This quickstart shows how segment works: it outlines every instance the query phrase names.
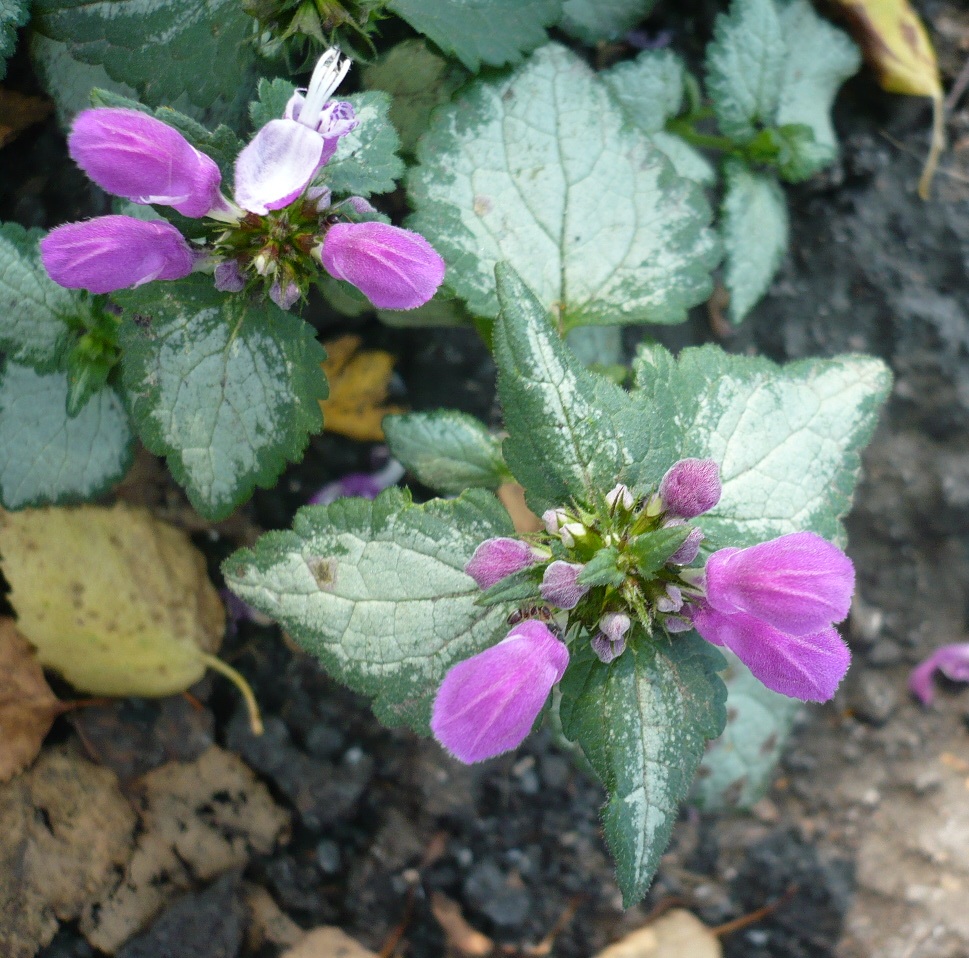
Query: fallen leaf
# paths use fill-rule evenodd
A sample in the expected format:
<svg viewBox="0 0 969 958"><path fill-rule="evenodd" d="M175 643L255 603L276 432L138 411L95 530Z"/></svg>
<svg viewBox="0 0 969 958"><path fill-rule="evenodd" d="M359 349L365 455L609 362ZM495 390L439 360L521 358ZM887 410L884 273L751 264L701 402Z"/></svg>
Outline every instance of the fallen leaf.
<svg viewBox="0 0 969 958"><path fill-rule="evenodd" d="M30 764L39 752L42 743L54 719L64 708L49 688L32 648L19 632L11 618L0 618L0 782L6 782Z"/></svg>
<svg viewBox="0 0 969 958"><path fill-rule="evenodd" d="M46 119L53 109L53 102L42 97L29 96L0 87L0 147L7 145L27 128Z"/></svg>
<svg viewBox="0 0 969 958"><path fill-rule="evenodd" d="M525 501L524 491L521 485L515 482L507 482L498 487L496 494L511 518L516 532L521 533L537 532L544 528L541 519L530 510Z"/></svg>
<svg viewBox="0 0 969 958"><path fill-rule="evenodd" d="M257 951L266 943L279 948L293 946L307 933L289 917L283 911L265 888L254 884L248 884L245 889L245 903L249 912L250 920L246 931L248 948L252 951Z"/></svg>
<svg viewBox="0 0 969 958"><path fill-rule="evenodd" d="M888 92L929 97L933 102L933 130L931 147L919 185L919 192L923 199L927 198L940 154L945 147L945 117L942 82L935 50L920 18L907 0L831 0L841 10L855 39L861 47L866 61L875 73L880 86Z"/></svg>
<svg viewBox="0 0 969 958"><path fill-rule="evenodd" d="M31 958L52 939L60 921L73 921L104 894L115 879L116 870L123 869L131 858L136 815L120 792L114 774L84 759L74 747L62 746L45 750L31 770L0 787L0 931L0 954L5 958Z"/></svg>
<svg viewBox="0 0 969 958"><path fill-rule="evenodd" d="M335 927L320 927L309 932L294 946L282 954L282 958L377 958L376 954L353 939L340 929Z"/></svg>
<svg viewBox="0 0 969 958"><path fill-rule="evenodd" d="M674 909L665 913L644 927L633 932L599 952L596 958L722 958L722 948L716 934L691 913L683 909Z"/></svg>
<svg viewBox="0 0 969 958"><path fill-rule="evenodd" d="M459 905L439 891L434 891L431 897L431 911L444 933L448 952L471 958L484 958L494 952L495 944L490 938L473 928L465 919Z"/></svg>
<svg viewBox="0 0 969 958"><path fill-rule="evenodd" d="M329 398L320 402L324 415L324 429L361 441L382 441L384 437L381 423L384 416L403 412L402 407L386 404L388 389L393 370L394 357L387 352L376 350L360 350L361 337L353 335L345 335L324 344L329 358L322 364L329 383Z"/></svg>
<svg viewBox="0 0 969 958"><path fill-rule="evenodd" d="M183 691L202 676L222 638L226 617L217 593L207 576L205 561L184 533L154 519L146 510L120 505L110 508L90 506L28 510L0 515L0 552L3 572L11 587L9 601L17 613L19 630L37 649L39 662L60 674L79 690L96 695L166 695Z"/></svg>

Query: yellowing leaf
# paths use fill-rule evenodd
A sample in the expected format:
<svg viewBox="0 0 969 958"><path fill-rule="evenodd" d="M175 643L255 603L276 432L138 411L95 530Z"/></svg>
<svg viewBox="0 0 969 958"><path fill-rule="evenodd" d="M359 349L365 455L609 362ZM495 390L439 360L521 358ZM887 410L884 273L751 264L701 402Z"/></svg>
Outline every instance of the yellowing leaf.
<svg viewBox="0 0 969 958"><path fill-rule="evenodd" d="M346 335L324 344L329 358L322 364L329 381L330 391L329 399L320 402L324 415L324 429L361 441L382 441L384 437L381 423L384 415L402 412L401 407L386 404L388 386L393 371L394 357L388 353L376 350L360 350L361 338L354 335Z"/></svg>
<svg viewBox="0 0 969 958"><path fill-rule="evenodd" d="M943 90L936 54L922 21L907 0L832 0L836 7L843 11L855 39L861 47L866 60L876 74L880 86L888 92L929 97L933 100L934 114L932 144L919 185L920 196L927 198L939 156L945 145Z"/></svg>
<svg viewBox="0 0 969 958"><path fill-rule="evenodd" d="M28 510L0 515L0 563L11 588L9 600L17 613L19 630L36 647L40 663L60 673L79 690L93 694L159 696L183 691L202 676L224 633L224 609L207 575L204 559L183 532L154 519L146 510L117 504L114 508L84 506L77 508Z"/></svg>

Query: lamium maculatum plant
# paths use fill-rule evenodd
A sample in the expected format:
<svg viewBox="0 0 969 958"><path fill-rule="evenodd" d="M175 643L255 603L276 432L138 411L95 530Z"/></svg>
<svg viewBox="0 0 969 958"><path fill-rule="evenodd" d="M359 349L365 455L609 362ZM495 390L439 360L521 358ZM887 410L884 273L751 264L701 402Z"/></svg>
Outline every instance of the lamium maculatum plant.
<svg viewBox="0 0 969 958"><path fill-rule="evenodd" d="M660 346L641 346L634 365L636 384L629 392L581 366L555 332L541 303L510 268L499 264L494 345L507 437L501 444L471 418L449 413L415 413L386 420L391 451L421 480L448 492L456 484L476 487L456 498L417 505L399 488L372 500L348 499L300 511L291 532L274 532L227 560L223 571L233 592L279 622L337 678L371 697L380 719L432 734L459 760L475 763L517 747L548 707L556 709L563 733L580 748L609 793L603 821L627 904L644 895L709 741L721 734L725 719L724 648L773 694L820 702L832 697L850 662L847 646L833 626L847 616L855 579L839 518L847 511L859 468L858 453L869 437L891 378L879 360L849 356L782 366L709 348L687 350L676 360ZM511 475L521 483L544 531L517 537L492 491Z"/></svg>

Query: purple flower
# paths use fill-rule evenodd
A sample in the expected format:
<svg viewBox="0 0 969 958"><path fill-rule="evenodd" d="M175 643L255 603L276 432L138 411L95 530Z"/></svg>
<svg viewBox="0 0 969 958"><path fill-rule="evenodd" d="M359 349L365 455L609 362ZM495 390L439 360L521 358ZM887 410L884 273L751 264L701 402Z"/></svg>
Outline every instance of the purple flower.
<svg viewBox="0 0 969 958"><path fill-rule="evenodd" d="M442 282L445 271L445 263L425 238L415 232L378 222L337 223L328 230L318 254L325 269L335 278L346 281L357 287L378 308L408 310L422 305L432 297Z"/></svg>
<svg viewBox="0 0 969 958"><path fill-rule="evenodd" d="M543 599L553 605L564 610L572 610L589 590L588 586L578 583L577 579L585 567L581 564L570 563L557 559L546 568L540 590Z"/></svg>
<svg viewBox="0 0 969 958"><path fill-rule="evenodd" d="M70 155L91 179L109 193L138 203L170 206L187 217L202 217L211 210L226 208L220 193L221 173L212 159L194 148L178 131L151 116L136 110L116 108L99 108L82 111L75 119L68 142Z"/></svg>
<svg viewBox="0 0 969 958"><path fill-rule="evenodd" d="M716 505L721 495L721 486L718 466L713 460L688 458L677 461L666 473L660 483L658 491L665 508L669 513L684 519L694 518L708 511Z"/></svg>
<svg viewBox="0 0 969 958"><path fill-rule="evenodd" d="M519 624L498 644L452 667L443 680L434 703L431 724L433 735L449 752L461 761L470 764L501 754L517 747L529 733L553 686L562 678L569 661L568 648L543 624L533 619Z"/></svg>
<svg viewBox="0 0 969 958"><path fill-rule="evenodd" d="M325 485L306 501L311 505L326 505L340 498L353 497L375 499L380 492L399 481L404 474L404 468L396 459L390 459L384 467L372 473L353 472Z"/></svg>
<svg viewBox="0 0 969 958"><path fill-rule="evenodd" d="M705 537L703 532L698 528L692 528L683 544L679 547L667 561L668 564L679 565L687 565L693 562L699 553L700 546Z"/></svg>
<svg viewBox="0 0 969 958"><path fill-rule="evenodd" d="M334 154L340 137L352 131L358 123L351 105L345 102L327 103L349 69L350 61L340 57L339 49L331 48L319 60L313 73L305 98L298 93L291 98L282 119L272 120L262 127L237 158L235 169L235 199L244 209L261 215L288 205L300 195L319 170Z"/></svg>
<svg viewBox="0 0 969 958"><path fill-rule="evenodd" d="M521 540L505 537L497 537L485 541L480 544L465 567L465 572L472 577L482 590L486 590L508 576L532 565L538 560L532 547Z"/></svg>
<svg viewBox="0 0 969 958"><path fill-rule="evenodd" d="M64 287L86 289L93 293L108 293L120 289L138 286L149 281L179 279L192 273L196 257L180 232L168 223L157 221L145 221L126 216L112 215L61 226L51 231L40 243L42 258L46 269L53 280Z"/></svg>
<svg viewBox="0 0 969 958"><path fill-rule="evenodd" d="M959 682L969 682L969 643L958 643L942 646L910 672L909 689L920 701L923 705L930 706L934 700L933 676L937 670L951 680Z"/></svg>
<svg viewBox="0 0 969 958"><path fill-rule="evenodd" d="M791 635L806 635L846 618L854 589L854 569L850 559L837 547L812 532L801 532L782 536L746 549L726 548L714 553L707 562L705 573L706 598L712 608L726 614L746 612Z"/></svg>
<svg viewBox="0 0 969 958"><path fill-rule="evenodd" d="M605 664L610 663L625 651L626 643L625 637L631 626L631 621L628 615L621 613L606 613L599 621L600 632L593 637L591 643L593 650L599 659Z"/></svg>

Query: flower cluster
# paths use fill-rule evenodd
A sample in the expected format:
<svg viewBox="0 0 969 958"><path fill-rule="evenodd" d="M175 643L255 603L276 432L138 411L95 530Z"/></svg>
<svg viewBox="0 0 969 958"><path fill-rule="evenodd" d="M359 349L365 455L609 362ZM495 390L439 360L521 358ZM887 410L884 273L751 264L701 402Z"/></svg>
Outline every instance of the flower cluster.
<svg viewBox="0 0 969 958"><path fill-rule="evenodd" d="M334 49L319 60L305 95L295 92L281 118L268 121L236 158L234 198L230 200L221 193L221 173L215 161L192 146L180 132L149 115L131 109L101 108L84 111L76 118L69 139L70 156L103 190L138 204L168 206L187 218L204 219L206 241L190 243L173 224L118 215L58 226L40 244L47 273L62 286L106 293L156 280L178 279L197 271L213 271L217 288L237 293L251 285L264 285L273 301L286 310L305 294L321 266L332 276L356 286L379 308L412 310L431 298L443 279L445 263L421 235L375 220L375 209L361 196L334 203L330 190L311 184L336 151L340 139L359 124L350 103L329 100L350 66Z"/></svg>
<svg viewBox="0 0 969 958"><path fill-rule="evenodd" d="M535 598L510 617L511 630L505 640L449 670L435 700L431 726L436 738L461 761L476 762L516 747L525 737L569 662L569 646L584 639L605 665L622 655L630 643L650 641L658 629L670 637L695 628L706 641L730 648L768 688L802 700L830 700L847 669L851 653L833 626L846 617L855 583L851 560L838 548L810 531L790 534L747 548L724 548L712 553L704 566L699 565L704 534L690 522L714 507L722 494L718 466L711 460L685 459L673 464L653 493L639 496L620 483L593 510L574 506L550 510L542 516L546 532L527 541L502 537L482 542L465 568L482 590L498 588L510 575L535 584Z"/></svg>

